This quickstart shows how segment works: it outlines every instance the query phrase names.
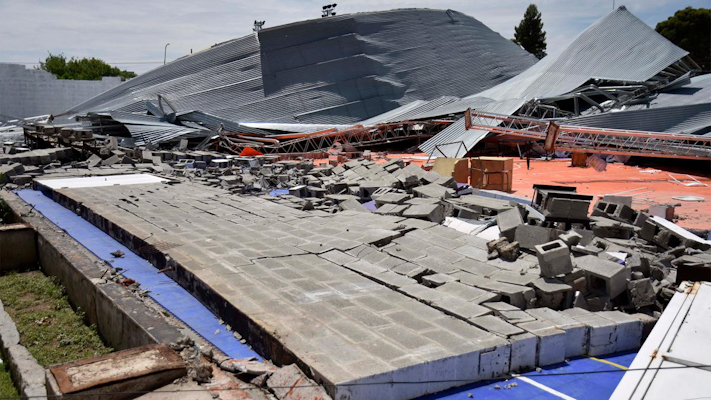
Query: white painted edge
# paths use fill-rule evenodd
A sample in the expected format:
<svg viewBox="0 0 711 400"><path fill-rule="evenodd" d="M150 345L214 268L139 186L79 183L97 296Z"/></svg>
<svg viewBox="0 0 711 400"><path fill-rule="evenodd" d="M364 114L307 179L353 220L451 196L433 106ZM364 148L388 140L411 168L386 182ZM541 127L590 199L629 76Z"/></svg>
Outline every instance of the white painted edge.
<svg viewBox="0 0 711 400"><path fill-rule="evenodd" d="M167 181L167 179L160 178L156 176L148 174L128 174L124 175L113 175L86 177L51 179L42 179L36 181L38 184L54 190L62 189L83 188L117 186L140 184L153 184Z"/></svg>
<svg viewBox="0 0 711 400"><path fill-rule="evenodd" d="M567 400L576 400L576 399L549 387L542 384L530 378L518 375L513 375L513 377L527 383L538 388L547 392L548 393Z"/></svg>

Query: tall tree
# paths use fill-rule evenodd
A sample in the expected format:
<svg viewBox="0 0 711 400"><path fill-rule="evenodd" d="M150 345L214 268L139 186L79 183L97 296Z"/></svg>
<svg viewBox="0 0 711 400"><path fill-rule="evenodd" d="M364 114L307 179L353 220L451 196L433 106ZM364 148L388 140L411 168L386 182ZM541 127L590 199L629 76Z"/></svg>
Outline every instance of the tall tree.
<svg viewBox="0 0 711 400"><path fill-rule="evenodd" d="M540 59L546 56L546 51L547 46L546 39L546 33L543 29L543 23L541 19L541 14L538 10L536 4L530 4L524 14L524 16L520 23L515 29L514 42L522 47L527 51Z"/></svg>
<svg viewBox="0 0 711 400"><path fill-rule="evenodd" d="M678 46L689 52L692 59L697 62L704 71L709 71L711 68L711 9L686 7L688 8L677 11L673 16L664 21L660 22L656 25L656 31Z"/></svg>
<svg viewBox="0 0 711 400"><path fill-rule="evenodd" d="M69 60L62 54L55 55L50 52L44 62L40 62L40 69L44 70L53 74L59 79L80 80L100 80L105 76L119 76L125 79L132 78L138 75L130 71L121 70L117 67L113 67L99 59L93 58L86 58L78 59L73 57Z"/></svg>

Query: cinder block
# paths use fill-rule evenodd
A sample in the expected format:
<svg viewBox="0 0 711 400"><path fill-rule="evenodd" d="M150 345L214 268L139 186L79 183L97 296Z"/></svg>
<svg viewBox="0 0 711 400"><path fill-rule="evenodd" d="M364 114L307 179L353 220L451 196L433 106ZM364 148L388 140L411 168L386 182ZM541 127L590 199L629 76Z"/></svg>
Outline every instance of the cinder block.
<svg viewBox="0 0 711 400"><path fill-rule="evenodd" d="M604 294L614 298L625 291L627 288L627 281L631 276L631 270L630 268L602 258L591 255L576 258L577 267L585 271L588 288L589 292Z"/></svg>
<svg viewBox="0 0 711 400"><path fill-rule="evenodd" d="M572 261L570 257L570 251L567 245L561 240L556 240L544 244L535 246L541 272L541 276L548 277L552 277L572 272L573 268Z"/></svg>
<svg viewBox="0 0 711 400"><path fill-rule="evenodd" d="M566 338L565 331L557 328L552 324L546 321L535 321L518 324L518 327L523 329L533 334L538 337L537 362L537 366L546 366L560 363L565 360L566 342Z"/></svg>
<svg viewBox="0 0 711 400"><path fill-rule="evenodd" d="M596 313L599 315L616 323L617 325L617 330L615 352L638 349L640 347L642 334L642 323L639 319L619 311L604 311Z"/></svg>
<svg viewBox="0 0 711 400"><path fill-rule="evenodd" d="M555 238L550 236L552 236L553 229L533 225L523 224L516 227L514 237L515 241L519 242L520 247L529 250L535 250L535 246L546 243Z"/></svg>
<svg viewBox="0 0 711 400"><path fill-rule="evenodd" d="M536 367L536 362L538 338L530 333L526 332L508 337L511 344L511 356L510 367L511 371L525 371Z"/></svg>
<svg viewBox="0 0 711 400"><path fill-rule="evenodd" d="M526 313L539 320L547 321L553 324L558 328L566 331L566 357L571 357L583 355L587 352L588 340L588 327L572 318L548 308L527 309Z"/></svg>
<svg viewBox="0 0 711 400"><path fill-rule="evenodd" d="M516 228L524 223L521 213L517 207L511 209L498 214L497 214L496 218L498 226L502 236L506 237L510 242L513 242L515 234Z"/></svg>
<svg viewBox="0 0 711 400"><path fill-rule="evenodd" d="M562 314L570 317L579 322L588 326L589 332L589 337L587 355L594 356L609 354L616 352L617 332L617 324L613 321L591 312L578 308L572 308L559 312Z"/></svg>

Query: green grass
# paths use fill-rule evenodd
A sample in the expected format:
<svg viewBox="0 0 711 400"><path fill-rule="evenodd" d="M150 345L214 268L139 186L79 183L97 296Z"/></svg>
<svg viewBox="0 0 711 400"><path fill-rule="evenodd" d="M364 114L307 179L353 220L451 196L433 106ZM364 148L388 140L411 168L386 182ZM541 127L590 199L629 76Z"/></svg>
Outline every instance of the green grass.
<svg viewBox="0 0 711 400"><path fill-rule="evenodd" d="M18 396L18 393L12 382L10 374L7 369L7 365L7 363L0 364L0 397L13 397Z"/></svg>
<svg viewBox="0 0 711 400"><path fill-rule="evenodd" d="M63 363L83 358L98 356L112 352L112 349L104 345L94 326L85 326L82 312L72 310L63 288L54 277L48 277L39 272L15 273L0 277L0 299L3 303L6 311L13 319L20 335L21 342L37 360L40 365L47 367L52 364Z"/></svg>

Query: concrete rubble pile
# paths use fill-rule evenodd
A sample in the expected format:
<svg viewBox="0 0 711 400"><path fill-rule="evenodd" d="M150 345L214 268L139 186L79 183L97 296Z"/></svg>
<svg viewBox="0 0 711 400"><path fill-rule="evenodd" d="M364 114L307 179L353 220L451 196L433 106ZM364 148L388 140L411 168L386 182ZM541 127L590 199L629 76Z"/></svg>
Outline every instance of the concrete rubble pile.
<svg viewBox="0 0 711 400"><path fill-rule="evenodd" d="M30 175L77 176L149 172L172 178L170 184L134 185L57 191L58 201L91 220L115 219L131 238L173 244L158 251L184 279L227 282L223 285L204 285L196 295L222 296L232 314L254 319L249 332L239 332L257 349L266 349L265 335L274 335L269 343L300 359L309 378L323 384L333 398L350 390L353 398L366 398L375 394L359 383L409 373L426 375L431 379L452 379L438 374L458 363L478 362L478 369L457 372L462 379L474 381L553 364L581 355L595 356L638 348L683 279L696 279L711 270L710 243L665 220L631 209L629 197L606 198L596 203L589 215L592 198L567 187L537 186L533 202L491 191L473 191L449 178L396 159L379 164L366 160L353 160L337 166L316 166L310 161L283 161L271 156L229 157L210 152L108 148L84 161L53 162L37 167L22 163L10 169L39 168ZM284 309L298 313L308 324L285 323ZM466 232L450 228L453 222L467 222L484 228ZM119 212L125 199L141 199L130 214ZM279 387L283 379L276 373L258 384ZM410 385L410 398L430 392L432 388ZM388 343L387 351L372 351L372 343ZM431 362L444 367L427 369ZM333 307L347 307L342 313ZM227 321L237 327L241 321Z"/></svg>

